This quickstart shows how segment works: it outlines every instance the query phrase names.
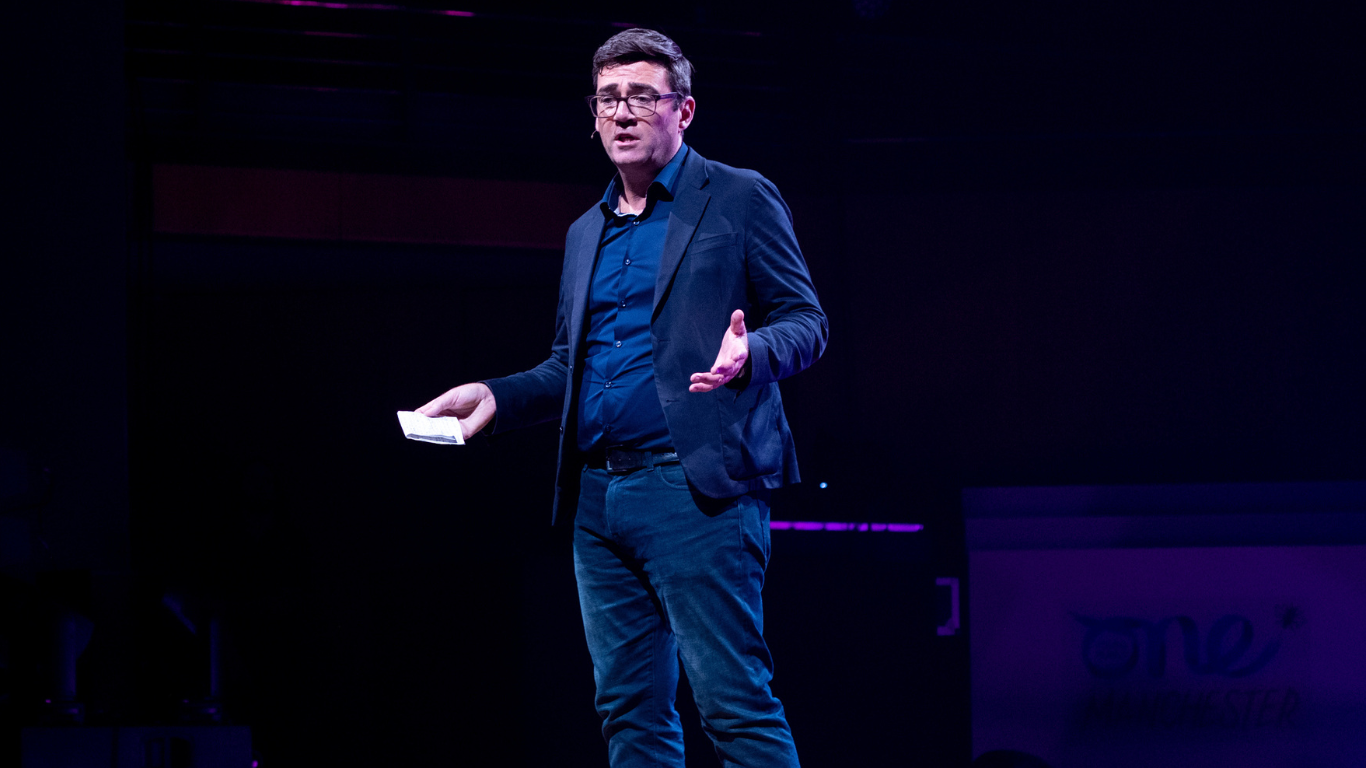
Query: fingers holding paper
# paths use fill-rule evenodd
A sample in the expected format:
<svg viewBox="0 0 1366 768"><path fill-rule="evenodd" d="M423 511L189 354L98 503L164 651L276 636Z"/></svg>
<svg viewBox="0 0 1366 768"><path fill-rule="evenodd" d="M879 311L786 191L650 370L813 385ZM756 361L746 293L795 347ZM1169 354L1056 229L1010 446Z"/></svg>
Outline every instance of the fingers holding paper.
<svg viewBox="0 0 1366 768"><path fill-rule="evenodd" d="M416 410L416 412L432 418L445 416L458 418L464 436L470 436L485 428L493 419L496 413L496 405L494 395L482 381L458 386L449 390Z"/></svg>
<svg viewBox="0 0 1366 768"><path fill-rule="evenodd" d="M707 392L724 385L744 372L749 356L749 349L743 311L738 309L732 313L729 326L724 334L719 352L714 364L709 372L694 373L690 378L689 392Z"/></svg>

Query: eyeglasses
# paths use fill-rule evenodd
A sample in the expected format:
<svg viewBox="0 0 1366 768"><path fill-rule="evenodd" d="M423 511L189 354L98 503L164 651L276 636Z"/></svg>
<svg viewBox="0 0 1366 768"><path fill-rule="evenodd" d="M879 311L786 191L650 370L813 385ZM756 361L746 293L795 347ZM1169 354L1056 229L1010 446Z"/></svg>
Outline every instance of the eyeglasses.
<svg viewBox="0 0 1366 768"><path fill-rule="evenodd" d="M662 99L679 97L680 93L674 92L662 94L636 94L630 95L623 99L615 96L590 96L585 98L594 116L598 118L610 118L615 116L620 103L625 103L629 113L637 117L644 117L655 113L657 109L657 102Z"/></svg>

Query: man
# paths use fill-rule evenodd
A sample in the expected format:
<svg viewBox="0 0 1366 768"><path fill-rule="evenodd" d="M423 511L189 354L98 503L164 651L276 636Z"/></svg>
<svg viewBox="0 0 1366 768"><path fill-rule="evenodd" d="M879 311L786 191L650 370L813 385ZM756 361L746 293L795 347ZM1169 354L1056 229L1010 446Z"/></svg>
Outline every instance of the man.
<svg viewBox="0 0 1366 768"><path fill-rule="evenodd" d="M773 185L757 174L708 161L683 144L683 133L694 117L690 64L673 41L657 32L633 28L610 39L593 56L595 95L588 99L603 146L618 172L602 200L568 229L554 344L548 361L518 375L455 387L418 410L429 416L458 416L467 435L488 428L494 433L559 418L561 439L554 519L572 522L575 571L611 766L684 766L682 733L674 702L680 661L688 675L706 731L725 766L797 766L797 758L783 709L768 687L773 665L762 635L761 587L769 552L768 490L798 480L794 450L776 382L811 365L824 349L828 327L792 231L790 214Z"/></svg>

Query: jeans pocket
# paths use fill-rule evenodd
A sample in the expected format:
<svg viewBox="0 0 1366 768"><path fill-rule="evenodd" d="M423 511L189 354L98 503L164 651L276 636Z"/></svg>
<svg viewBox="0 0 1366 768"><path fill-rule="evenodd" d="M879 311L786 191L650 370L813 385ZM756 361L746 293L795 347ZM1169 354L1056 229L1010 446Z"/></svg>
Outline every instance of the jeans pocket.
<svg viewBox="0 0 1366 768"><path fill-rule="evenodd" d="M654 469L660 481L669 487L679 490L689 490L689 485L681 463L674 463L658 465Z"/></svg>

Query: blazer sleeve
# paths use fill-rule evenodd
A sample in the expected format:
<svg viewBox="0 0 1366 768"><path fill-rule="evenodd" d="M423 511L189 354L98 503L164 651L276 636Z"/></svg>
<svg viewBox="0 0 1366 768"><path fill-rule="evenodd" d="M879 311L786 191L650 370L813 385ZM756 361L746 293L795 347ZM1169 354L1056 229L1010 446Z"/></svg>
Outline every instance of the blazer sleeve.
<svg viewBox="0 0 1366 768"><path fill-rule="evenodd" d="M751 191L746 219L745 248L751 306L758 310L757 323L746 317L746 326L759 325L748 333L751 372L745 387L760 386L786 378L811 366L824 351L828 337L828 320L820 305L806 264L797 244L790 211L773 184L761 176Z"/></svg>

